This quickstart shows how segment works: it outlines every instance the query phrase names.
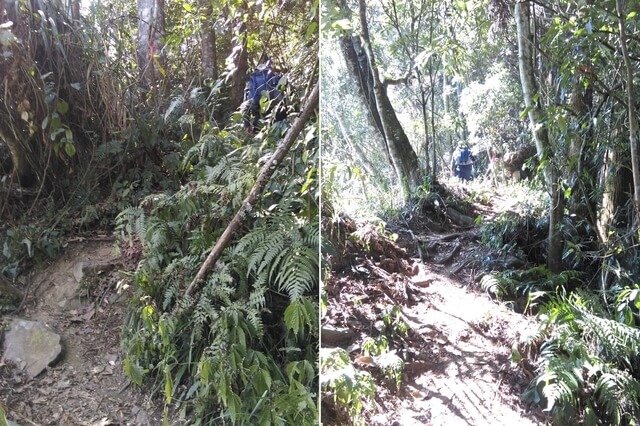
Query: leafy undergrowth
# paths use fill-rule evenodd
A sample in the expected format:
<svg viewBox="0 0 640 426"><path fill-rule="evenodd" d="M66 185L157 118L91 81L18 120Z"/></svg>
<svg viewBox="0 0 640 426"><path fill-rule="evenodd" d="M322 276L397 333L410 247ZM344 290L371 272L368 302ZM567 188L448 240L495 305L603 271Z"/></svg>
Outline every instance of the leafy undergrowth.
<svg viewBox="0 0 640 426"><path fill-rule="evenodd" d="M273 176L263 198L245 220L246 225L235 237L216 266L193 294L187 294L187 287L253 185L260 160L274 148L268 144L258 142L240 148L233 135L227 132L204 139L185 156L183 168L189 171L189 182L174 194L148 196L139 207L126 209L116 218L122 240L143 246L142 259L131 279L136 291L124 330L125 372L135 384L156 383L154 389L164 396L166 414L201 424L314 424L317 420L317 365L318 317L317 304L320 236L317 224L318 210L315 166L318 147L311 123L305 139L298 142L284 161L286 165Z"/></svg>

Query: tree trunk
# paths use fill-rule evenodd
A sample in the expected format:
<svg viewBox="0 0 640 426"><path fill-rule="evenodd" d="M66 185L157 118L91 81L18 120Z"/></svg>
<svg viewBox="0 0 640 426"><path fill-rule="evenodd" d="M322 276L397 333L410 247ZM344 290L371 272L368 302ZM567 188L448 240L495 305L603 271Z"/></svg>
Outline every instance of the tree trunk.
<svg viewBox="0 0 640 426"><path fill-rule="evenodd" d="M157 100L160 94L158 88L164 79L166 72L166 62L164 58L163 47L161 40L165 36L164 27L164 0L138 0L137 6L138 8L138 65L141 71L142 81L154 91L155 97Z"/></svg>
<svg viewBox="0 0 640 426"><path fill-rule="evenodd" d="M245 23L240 25L240 34L236 39L238 44L233 49L233 51L230 57L233 64L234 70L231 77L231 91L230 95L231 109L234 110L238 109L244 100L244 94L248 71L248 57L246 39L247 32Z"/></svg>
<svg viewBox="0 0 640 426"><path fill-rule="evenodd" d="M629 57L627 49L627 37L625 27L625 22L626 12L624 7L623 0L616 0L616 8L618 15L619 28L620 36L619 35L621 51L626 70L627 88L627 103L629 122L629 136L634 189L633 190L633 199L636 218L636 224L640 219L640 163L638 157L638 122L635 105L634 84L633 85L634 70Z"/></svg>
<svg viewBox="0 0 640 426"><path fill-rule="evenodd" d="M430 97L431 111L431 115L432 153L432 166L431 170L432 176L432 182L436 182L437 168L436 136L435 121L435 79L434 74L433 55L429 60L429 77L431 88Z"/></svg>
<svg viewBox="0 0 640 426"><path fill-rule="evenodd" d="M383 140L384 153L389 163L395 171L395 166L390 153L389 144L385 136L384 130L375 98L373 78L368 65L367 59L360 42L357 37L345 36L340 39L340 46L347 65L348 70L353 77L357 84L356 86L360 95L364 100L370 118L381 136Z"/></svg>
<svg viewBox="0 0 640 426"><path fill-rule="evenodd" d="M624 208L633 187L633 177L626 157L624 151L620 151L616 145L610 148L605 156L604 163L601 169L601 175L600 179L603 190L602 199L602 203L598 220L598 230L604 244L608 243L610 231L625 224L632 223L626 219L632 219L623 216L621 212L626 212Z"/></svg>
<svg viewBox="0 0 640 426"><path fill-rule="evenodd" d="M420 93L420 106L422 117L422 122L425 134L424 146L425 162L425 176L429 176L430 172L429 153L430 153L429 120L429 116L427 106L427 92L424 87L422 72L420 70L416 70L416 75L419 89Z"/></svg>
<svg viewBox="0 0 640 426"><path fill-rule="evenodd" d="M520 77L523 95L539 159L544 164L543 171L545 182L550 192L549 225L547 256L547 266L551 272L558 273L562 271L562 255L563 243L560 231L560 224L563 218L564 202L564 197L560 187L558 174L554 169L553 153L550 148L548 133L544 123L544 114L538 104L533 100L538 91L534 75L533 46L533 36L530 26L530 1L518 1L515 6L515 14L518 44L518 57Z"/></svg>
<svg viewBox="0 0 640 426"><path fill-rule="evenodd" d="M388 142L392 161L399 179L405 201L409 198L414 190L420 186L421 182L418 159L399 121L387 93L386 88L380 81L370 40L366 14L366 6L364 0L359 0L360 18L362 29L363 44L368 61L368 66L373 78L375 99L377 108L381 119L385 138Z"/></svg>
<svg viewBox="0 0 640 426"><path fill-rule="evenodd" d="M214 80L218 79L217 68L216 43L216 37L214 29L214 19L212 15L212 8L209 0L199 0L199 5L201 9L201 14L205 17L202 26L201 44L202 66L202 77Z"/></svg>
<svg viewBox="0 0 640 426"><path fill-rule="evenodd" d="M79 26L80 24L80 0L72 0L71 3L71 17L74 24L75 25Z"/></svg>

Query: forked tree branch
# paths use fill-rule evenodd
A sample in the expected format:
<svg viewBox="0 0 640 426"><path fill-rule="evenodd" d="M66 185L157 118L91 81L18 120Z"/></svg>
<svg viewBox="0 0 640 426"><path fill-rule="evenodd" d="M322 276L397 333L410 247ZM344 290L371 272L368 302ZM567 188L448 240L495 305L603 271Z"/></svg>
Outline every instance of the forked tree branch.
<svg viewBox="0 0 640 426"><path fill-rule="evenodd" d="M264 166L252 189L243 202L240 208L223 233L218 240L205 261L200 268L195 277L185 292L185 296L189 296L197 290L199 286L204 280L206 276L213 267L230 241L233 235L239 228L247 215L254 206L269 180L292 146L319 103L319 88L317 82L306 104L301 113L287 133L281 144L276 150Z"/></svg>

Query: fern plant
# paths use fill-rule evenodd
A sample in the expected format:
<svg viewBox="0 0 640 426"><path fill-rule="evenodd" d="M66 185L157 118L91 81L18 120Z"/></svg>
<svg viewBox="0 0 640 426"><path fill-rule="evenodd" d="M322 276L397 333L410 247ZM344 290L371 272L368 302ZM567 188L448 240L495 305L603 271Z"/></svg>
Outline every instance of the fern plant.
<svg viewBox="0 0 640 426"><path fill-rule="evenodd" d="M523 271L517 270L508 270L487 274L482 277L480 283L482 289L500 300L509 302L517 311L524 312L535 310L552 296L557 294L564 295L571 283L579 280L581 274L577 271L564 271L558 274L551 273L543 264Z"/></svg>
<svg viewBox="0 0 640 426"><path fill-rule="evenodd" d="M125 209L116 220L124 239L139 238L144 248L144 256L133 278L138 293L128 314L123 343L126 354L125 371L134 383L158 383L157 391L164 395L167 417L171 407L200 424L274 425L318 423L317 388L319 258L320 240L315 180L316 145L303 139L290 154L289 169L274 176L262 201L246 220L246 226L224 253L217 268L208 275L199 292L192 296L184 296L187 281L195 275L207 254L255 181L257 161L269 147L250 146L219 156L210 154L211 139L228 137L211 135L192 148L192 156L183 164L192 180L173 195L149 195L138 207Z"/></svg>
<svg viewBox="0 0 640 426"><path fill-rule="evenodd" d="M541 345L538 364L538 374L525 393L526 397L535 402L546 404L546 409L551 412L558 423L567 424L576 422L582 416L587 424L598 424L598 420L611 425L632 425L640 416L640 383L638 379L640 348L640 330L611 318L599 299L589 294L576 293L569 297L557 296L543 307L540 338L545 342Z"/></svg>

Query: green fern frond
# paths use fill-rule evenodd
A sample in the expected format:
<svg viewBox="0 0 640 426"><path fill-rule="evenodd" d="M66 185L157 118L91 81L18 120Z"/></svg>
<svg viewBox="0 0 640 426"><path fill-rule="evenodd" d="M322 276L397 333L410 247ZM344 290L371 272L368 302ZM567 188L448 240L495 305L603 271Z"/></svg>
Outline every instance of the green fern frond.
<svg viewBox="0 0 640 426"><path fill-rule="evenodd" d="M164 300L162 305L164 311L168 310L169 306L171 306L174 301L175 300L178 293L178 288L174 285L170 285L165 289Z"/></svg>
<svg viewBox="0 0 640 426"><path fill-rule="evenodd" d="M115 219L116 229L120 230L123 234L130 238L136 237L143 242L145 241L146 227L146 217L143 209L136 207L127 207L118 214Z"/></svg>
<svg viewBox="0 0 640 426"><path fill-rule="evenodd" d="M611 423L616 425L621 423L623 418L627 421L639 418L640 412L640 383L627 372L622 370L614 369L607 369L608 371L603 372L598 379L595 385L595 394L599 406L603 408L605 414Z"/></svg>
<svg viewBox="0 0 640 426"><path fill-rule="evenodd" d="M480 283L482 290L495 296L499 298L500 297L507 293L506 292L501 283L499 279L493 274L487 274L482 277Z"/></svg>
<svg viewBox="0 0 640 426"><path fill-rule="evenodd" d="M314 223L306 224L302 229L303 238L302 240L304 244L310 247L319 247L322 241L320 229L319 225Z"/></svg>
<svg viewBox="0 0 640 426"><path fill-rule="evenodd" d="M262 309L266 304L266 297L265 299L266 291L266 287L263 285L259 285L254 282L254 287L249 296L249 305L258 309Z"/></svg>
<svg viewBox="0 0 640 426"><path fill-rule="evenodd" d="M232 253L237 256L244 256L247 251L253 251L255 247L261 244L269 235L271 230L264 227L257 227L253 229L247 235L243 236L239 242L235 246Z"/></svg>
<svg viewBox="0 0 640 426"><path fill-rule="evenodd" d="M286 291L292 300L299 298L314 287L317 283L319 266L317 258L318 254L317 250L307 247L301 247L291 254L283 263L275 280L278 286L281 291Z"/></svg>
<svg viewBox="0 0 640 426"><path fill-rule="evenodd" d="M549 361L546 371L541 378L546 383L542 393L547 400L547 411L560 410L564 411L569 410L576 406L576 401L577 393L581 387L582 379L576 375L572 364L567 364L564 360L556 358Z"/></svg>
<svg viewBox="0 0 640 426"><path fill-rule="evenodd" d="M282 253L284 252L287 243L286 239L286 235L281 232L276 231L269 235L265 233L265 237L261 243L254 247L253 251L249 257L248 268L248 273L255 273L260 274L264 268L270 268L275 263L275 259Z"/></svg>

